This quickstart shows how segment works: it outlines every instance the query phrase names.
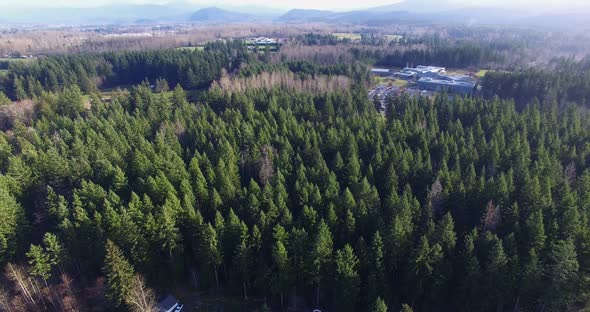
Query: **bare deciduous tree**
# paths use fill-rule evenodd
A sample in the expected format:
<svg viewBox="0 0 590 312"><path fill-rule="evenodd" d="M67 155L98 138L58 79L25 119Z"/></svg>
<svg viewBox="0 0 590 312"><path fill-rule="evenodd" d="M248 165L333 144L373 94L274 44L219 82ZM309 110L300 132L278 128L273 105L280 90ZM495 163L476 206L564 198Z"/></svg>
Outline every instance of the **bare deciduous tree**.
<svg viewBox="0 0 590 312"><path fill-rule="evenodd" d="M499 205L494 204L493 200L490 200L487 205L485 213L482 219L482 226L484 231L494 231L501 223L501 210Z"/></svg>
<svg viewBox="0 0 590 312"><path fill-rule="evenodd" d="M431 186L429 191L428 194L428 199L432 206L433 212L437 213L435 214L440 214L443 207L444 202L443 195L443 189L441 181L440 183L440 178L437 178Z"/></svg>
<svg viewBox="0 0 590 312"><path fill-rule="evenodd" d="M31 288L30 278L27 275L26 270L19 266L11 263L6 264L6 277L14 283L17 289L22 295L27 303L32 305L36 305L36 302L33 296L34 291Z"/></svg>
<svg viewBox="0 0 590 312"><path fill-rule="evenodd" d="M136 274L133 280L133 286L130 291L129 295L127 296L126 301L132 311L137 312L156 312L156 304L154 291L147 287L144 279L140 274Z"/></svg>
<svg viewBox="0 0 590 312"><path fill-rule="evenodd" d="M259 177L262 185L266 185L272 178L274 174L273 162L271 158L271 154L273 149L271 145L265 145L261 147L261 157L259 160Z"/></svg>
<svg viewBox="0 0 590 312"><path fill-rule="evenodd" d="M571 161L564 169L564 176L566 180L570 186L574 186L575 183L577 178L577 171L575 162Z"/></svg>
<svg viewBox="0 0 590 312"><path fill-rule="evenodd" d="M10 295L7 290L0 286L0 311L4 311L11 312L13 311L11 302L10 301L11 296Z"/></svg>
<svg viewBox="0 0 590 312"><path fill-rule="evenodd" d="M258 89L271 89L277 87L288 90L309 92L315 94L320 94L331 91L338 90L349 90L352 83L351 79L345 76L337 75L333 76L319 75L312 78L302 79L293 72L285 71L278 71L274 72L264 72L258 75L244 78L242 77L234 77L224 76L213 84L212 88L220 88L225 91L236 92L243 92L247 90Z"/></svg>

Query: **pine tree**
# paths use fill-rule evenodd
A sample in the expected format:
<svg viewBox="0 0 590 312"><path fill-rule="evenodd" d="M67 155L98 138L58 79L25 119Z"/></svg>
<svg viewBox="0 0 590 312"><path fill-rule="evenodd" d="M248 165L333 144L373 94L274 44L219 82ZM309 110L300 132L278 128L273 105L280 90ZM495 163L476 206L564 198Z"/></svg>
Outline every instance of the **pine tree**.
<svg viewBox="0 0 590 312"><path fill-rule="evenodd" d="M218 238L218 234L210 223L207 223L203 228L201 243L200 249L203 254L203 256L208 267L209 268L213 269L215 281L217 288L219 287L218 269L221 263L222 259L219 249L218 245L219 243Z"/></svg>
<svg viewBox="0 0 590 312"><path fill-rule="evenodd" d="M357 269L359 261L350 245L345 245L343 249L337 251L335 259L336 290L335 301L335 306L337 306L339 311L355 311L360 290L360 278Z"/></svg>
<svg viewBox="0 0 590 312"><path fill-rule="evenodd" d="M375 301L374 303L371 311L374 312L387 312L388 309L386 304L381 297L378 297Z"/></svg>
<svg viewBox="0 0 590 312"><path fill-rule="evenodd" d="M0 92L0 106L3 106L11 104L12 102L1 90Z"/></svg>
<svg viewBox="0 0 590 312"><path fill-rule="evenodd" d="M47 285L47 281L50 277L51 271L51 262L50 255L44 251L42 247L37 245L31 245L29 251L27 252L27 256L29 260L31 275L41 278Z"/></svg>
<svg viewBox="0 0 590 312"><path fill-rule="evenodd" d="M109 240L106 242L106 253L104 263L104 270L106 278L107 296L114 306L119 306L123 303L129 294L133 285L134 270L131 264L127 261L119 247Z"/></svg>
<svg viewBox="0 0 590 312"><path fill-rule="evenodd" d="M328 264L330 263L333 250L333 246L332 235L323 219L319 223L316 235L311 247L310 257L308 259L307 272L310 281L312 281L316 286L316 305L319 305L321 283L325 276Z"/></svg>
<svg viewBox="0 0 590 312"><path fill-rule="evenodd" d="M545 289L544 300L547 305L553 310L567 309L571 305L579 290L579 277L578 273L579 269L575 247L572 240L565 241L561 240L551 245L548 257L548 263L546 267L545 282Z"/></svg>
<svg viewBox="0 0 590 312"><path fill-rule="evenodd" d="M289 263L290 261L286 249L281 241L277 240L272 250L272 256L274 265L276 269L276 277L278 288L280 293L281 301L281 306L284 306L283 292L287 289L285 289L289 283L290 273Z"/></svg>
<svg viewBox="0 0 590 312"><path fill-rule="evenodd" d="M403 304L401 309L400 312L413 312L413 310L409 305L405 304Z"/></svg>

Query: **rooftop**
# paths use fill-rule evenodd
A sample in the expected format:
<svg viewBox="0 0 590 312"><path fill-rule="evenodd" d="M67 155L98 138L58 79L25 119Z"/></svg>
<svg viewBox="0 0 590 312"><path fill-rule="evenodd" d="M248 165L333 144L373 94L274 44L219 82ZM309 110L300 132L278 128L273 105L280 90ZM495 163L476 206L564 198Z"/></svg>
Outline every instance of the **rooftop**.
<svg viewBox="0 0 590 312"><path fill-rule="evenodd" d="M419 79L419 82L431 83L436 84L454 85L461 86L472 87L476 84L472 81L468 81L456 79L442 79L427 77Z"/></svg>

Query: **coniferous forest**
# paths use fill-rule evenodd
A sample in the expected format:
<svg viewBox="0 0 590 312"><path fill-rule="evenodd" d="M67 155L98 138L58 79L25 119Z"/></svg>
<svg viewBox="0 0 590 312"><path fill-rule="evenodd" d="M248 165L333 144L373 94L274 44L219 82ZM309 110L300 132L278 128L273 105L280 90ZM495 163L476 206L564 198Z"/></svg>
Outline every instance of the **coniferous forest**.
<svg viewBox="0 0 590 312"><path fill-rule="evenodd" d="M201 51L120 52L47 57L29 64L11 65L2 83L4 102L0 143L0 311L155 311L156 297L176 289L207 296L234 298L247 305L246 311L320 308L327 311L585 311L590 293L590 118L578 108L588 103L588 96L569 93L566 100L541 94L511 94L502 87L502 79L522 79L526 73L488 73L482 93L471 96L387 97L385 113L378 110L367 94L367 66L358 62L341 66L286 62L269 66L275 71L290 71L296 79L309 80L338 75L350 78L350 87L333 90L288 87L283 82L237 91L211 84L227 75L254 76L271 68L240 43L213 43ZM126 90L116 89L108 99L101 96L96 87L124 85L134 85ZM30 100L28 113L21 112L8 98L15 100ZM577 84L581 76L560 80ZM186 97L197 88L196 100Z"/></svg>

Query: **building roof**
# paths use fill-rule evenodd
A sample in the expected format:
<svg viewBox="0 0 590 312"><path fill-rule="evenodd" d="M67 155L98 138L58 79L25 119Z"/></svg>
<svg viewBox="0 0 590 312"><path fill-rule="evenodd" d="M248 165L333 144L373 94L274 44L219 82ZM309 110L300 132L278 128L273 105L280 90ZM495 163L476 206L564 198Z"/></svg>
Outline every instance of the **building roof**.
<svg viewBox="0 0 590 312"><path fill-rule="evenodd" d="M419 65L415 68L417 69L424 70L428 71L435 72L445 71L447 69L443 67L429 66Z"/></svg>
<svg viewBox="0 0 590 312"><path fill-rule="evenodd" d="M428 77L426 77L418 80L418 82L425 83L436 84L447 85L451 85L469 87L474 87L475 83L471 81L467 81L452 79L440 79Z"/></svg>
<svg viewBox="0 0 590 312"><path fill-rule="evenodd" d="M159 312L170 312L175 311L179 304L177 299L173 296L170 294L163 299L158 303L157 307Z"/></svg>
<svg viewBox="0 0 590 312"><path fill-rule="evenodd" d="M389 73L390 71L389 69L377 68L372 68L371 70L372 72L385 73Z"/></svg>

